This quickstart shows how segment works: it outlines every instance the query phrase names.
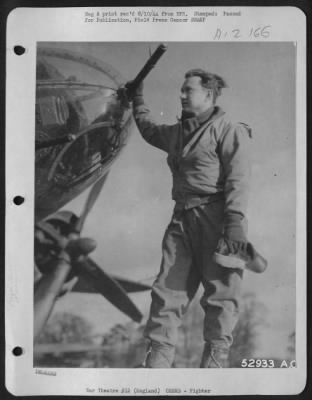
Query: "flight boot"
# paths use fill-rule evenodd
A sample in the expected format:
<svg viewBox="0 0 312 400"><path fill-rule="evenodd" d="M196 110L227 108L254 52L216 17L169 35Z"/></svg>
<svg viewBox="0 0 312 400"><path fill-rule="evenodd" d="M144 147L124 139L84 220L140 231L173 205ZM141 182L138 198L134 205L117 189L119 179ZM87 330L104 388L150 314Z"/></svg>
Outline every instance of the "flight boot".
<svg viewBox="0 0 312 400"><path fill-rule="evenodd" d="M200 365L200 368L228 368L229 366L229 362L228 358L229 354L229 349L225 347L220 347L211 345L210 343L206 343L204 347L204 349Z"/></svg>
<svg viewBox="0 0 312 400"><path fill-rule="evenodd" d="M146 354L145 359L142 365L143 368L171 368L174 361L175 353L175 347L171 345L156 342L152 341L149 346Z"/></svg>

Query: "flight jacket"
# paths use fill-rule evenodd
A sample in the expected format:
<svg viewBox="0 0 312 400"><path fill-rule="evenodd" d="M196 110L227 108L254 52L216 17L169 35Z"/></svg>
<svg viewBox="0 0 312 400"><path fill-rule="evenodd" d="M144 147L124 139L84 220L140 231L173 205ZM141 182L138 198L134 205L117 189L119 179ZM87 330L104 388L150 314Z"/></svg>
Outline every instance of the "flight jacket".
<svg viewBox="0 0 312 400"><path fill-rule="evenodd" d="M177 206L186 209L211 201L217 196L223 197L225 202L225 216L230 216L238 213L244 220L247 206L250 176L250 145L251 131L247 124L241 123L232 123L220 107L215 106L213 111L205 121L205 114L179 121L173 125L160 125L155 123L148 108L145 104L134 105L133 113L138 129L145 140L150 144L168 153L167 161L173 176L172 198L176 201ZM183 129L192 134L190 140L183 144Z"/></svg>

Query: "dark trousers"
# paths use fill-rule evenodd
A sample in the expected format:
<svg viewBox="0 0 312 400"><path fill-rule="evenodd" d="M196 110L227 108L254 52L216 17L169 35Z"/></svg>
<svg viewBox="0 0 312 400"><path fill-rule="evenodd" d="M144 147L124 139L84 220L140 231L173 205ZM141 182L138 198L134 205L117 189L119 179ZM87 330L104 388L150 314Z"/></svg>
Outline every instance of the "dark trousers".
<svg viewBox="0 0 312 400"><path fill-rule="evenodd" d="M171 221L165 233L162 245L162 261L159 275L153 285L152 294L152 301L149 318L144 333L146 338L156 342L175 346L178 339L178 330L182 319L201 282L204 288L204 293L201 299L201 304L205 313L203 332L204 340L217 346L228 347L232 344L232 332L238 319L242 274L240 270L222 267L214 262L212 257L222 233L224 214L224 200L219 200L192 208L188 210L175 211Z"/></svg>

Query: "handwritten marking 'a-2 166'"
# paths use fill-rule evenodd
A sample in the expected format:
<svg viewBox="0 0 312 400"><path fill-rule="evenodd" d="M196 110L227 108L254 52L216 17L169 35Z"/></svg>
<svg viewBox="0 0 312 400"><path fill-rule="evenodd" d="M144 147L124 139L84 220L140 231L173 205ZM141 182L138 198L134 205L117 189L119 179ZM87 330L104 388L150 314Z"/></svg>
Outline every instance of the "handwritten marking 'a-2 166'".
<svg viewBox="0 0 312 400"><path fill-rule="evenodd" d="M246 29L237 28L230 30L226 30L219 28L217 28L213 38L215 40L228 39L241 39L239 38L246 39L257 39L262 38L266 39L270 37L271 31L271 25L265 25L267 26L253 27Z"/></svg>

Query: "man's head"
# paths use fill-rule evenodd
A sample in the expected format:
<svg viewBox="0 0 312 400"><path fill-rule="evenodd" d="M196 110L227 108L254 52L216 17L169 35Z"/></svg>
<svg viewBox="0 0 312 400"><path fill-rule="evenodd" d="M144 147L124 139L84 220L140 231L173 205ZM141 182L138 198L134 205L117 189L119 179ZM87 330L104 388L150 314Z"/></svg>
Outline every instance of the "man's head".
<svg viewBox="0 0 312 400"><path fill-rule="evenodd" d="M215 104L217 98L221 93L222 88L227 86L224 79L215 74L210 73L201 69L192 69L185 74L185 80L181 90L181 98L182 108L184 112L191 113L198 115L207 110Z"/></svg>

